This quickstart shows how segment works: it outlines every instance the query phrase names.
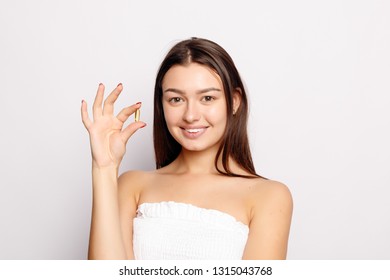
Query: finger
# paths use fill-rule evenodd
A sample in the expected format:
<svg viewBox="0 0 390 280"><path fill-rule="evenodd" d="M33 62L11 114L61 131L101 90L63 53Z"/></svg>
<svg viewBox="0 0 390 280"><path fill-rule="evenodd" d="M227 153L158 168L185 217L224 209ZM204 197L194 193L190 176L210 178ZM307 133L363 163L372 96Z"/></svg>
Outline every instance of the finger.
<svg viewBox="0 0 390 280"><path fill-rule="evenodd" d="M98 87L98 90L94 101L93 108L93 116L94 120L102 116L102 105L104 94L105 87L101 82Z"/></svg>
<svg viewBox="0 0 390 280"><path fill-rule="evenodd" d="M120 93L122 92L123 88L122 84L120 82L117 86L106 99L104 103L103 111L103 115L112 115L114 110L114 103L117 99Z"/></svg>
<svg viewBox="0 0 390 280"><path fill-rule="evenodd" d="M131 115L138 109L142 106L141 102L139 102L131 106L125 108L121 110L121 111L117 116L117 117L120 121L124 123L129 117Z"/></svg>
<svg viewBox="0 0 390 280"><path fill-rule="evenodd" d="M129 139L137 130L146 126L146 123L139 121L140 122L135 122L130 124L122 131L121 136L124 143L128 143L127 142Z"/></svg>
<svg viewBox="0 0 390 280"><path fill-rule="evenodd" d="M83 100L82 99L81 111L82 121L87 130L88 130L92 122L89 118L88 112L87 109L87 105L85 101Z"/></svg>

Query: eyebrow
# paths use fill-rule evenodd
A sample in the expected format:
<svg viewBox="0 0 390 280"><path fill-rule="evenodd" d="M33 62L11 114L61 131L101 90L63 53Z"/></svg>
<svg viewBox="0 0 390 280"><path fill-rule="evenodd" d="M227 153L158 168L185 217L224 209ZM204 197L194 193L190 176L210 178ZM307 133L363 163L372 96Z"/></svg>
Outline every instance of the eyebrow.
<svg viewBox="0 0 390 280"><path fill-rule="evenodd" d="M206 93L212 91L216 91L221 92L221 89L220 89L213 87L209 87L211 88L206 88L198 91L195 93L199 94ZM180 94L185 94L185 92L181 90L173 88L169 88L163 91L165 92L163 93L168 92L172 92Z"/></svg>

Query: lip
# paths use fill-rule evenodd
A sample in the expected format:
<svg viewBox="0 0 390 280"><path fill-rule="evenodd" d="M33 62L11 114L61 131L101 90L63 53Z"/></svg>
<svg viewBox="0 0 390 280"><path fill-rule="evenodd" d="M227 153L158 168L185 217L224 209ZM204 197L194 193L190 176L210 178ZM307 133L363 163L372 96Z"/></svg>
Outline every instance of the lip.
<svg viewBox="0 0 390 280"><path fill-rule="evenodd" d="M192 139L196 139L200 137L200 136L204 134L208 127L204 127L204 126L202 127L181 127L183 135L187 138Z"/></svg>

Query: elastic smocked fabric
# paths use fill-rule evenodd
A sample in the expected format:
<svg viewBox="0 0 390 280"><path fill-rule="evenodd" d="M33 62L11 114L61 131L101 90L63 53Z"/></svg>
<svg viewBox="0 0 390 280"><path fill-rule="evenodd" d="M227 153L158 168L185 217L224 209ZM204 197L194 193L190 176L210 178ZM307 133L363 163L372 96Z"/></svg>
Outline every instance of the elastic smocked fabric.
<svg viewBox="0 0 390 280"><path fill-rule="evenodd" d="M194 259L215 260L242 259L243 252L247 241L249 230L248 226L238 221L231 215L217 210L201 208L190 204L168 201L170 202L144 203L139 205L136 218L133 221L133 247L135 258L139 260L180 259Z"/></svg>

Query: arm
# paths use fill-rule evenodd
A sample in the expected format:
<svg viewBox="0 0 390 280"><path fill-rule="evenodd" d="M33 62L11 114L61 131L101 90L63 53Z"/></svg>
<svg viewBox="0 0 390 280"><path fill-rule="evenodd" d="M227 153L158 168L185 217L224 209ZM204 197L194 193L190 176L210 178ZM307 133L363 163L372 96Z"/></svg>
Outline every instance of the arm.
<svg viewBox="0 0 390 280"><path fill-rule="evenodd" d="M93 189L93 199L91 223L88 259L125 259L126 257L122 235L120 230L119 209L118 197L117 168L115 167L107 167L103 168L93 167L92 173Z"/></svg>
<svg viewBox="0 0 390 280"><path fill-rule="evenodd" d="M82 120L89 134L92 154L92 174L93 200L90 239L88 257L90 259L123 259L128 258L123 240L120 220L118 190L118 169L126 149L126 144L128 140L134 132L146 124L142 122L132 123L123 129L124 123L133 112L140 107L139 103L122 110L117 116L113 116L113 105L122 90L122 84L118 85L105 101L102 109L104 90L104 86L100 83L93 107L93 121L90 121L87 110L87 105L83 100L81 110Z"/></svg>
<svg viewBox="0 0 390 280"><path fill-rule="evenodd" d="M290 191L286 186L280 183L272 181L267 181L265 185L259 187L253 197L253 206L251 214L250 229L247 244L244 252L243 259L286 259L290 227L292 215L293 203Z"/></svg>

